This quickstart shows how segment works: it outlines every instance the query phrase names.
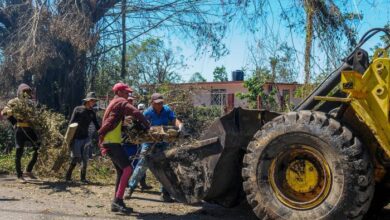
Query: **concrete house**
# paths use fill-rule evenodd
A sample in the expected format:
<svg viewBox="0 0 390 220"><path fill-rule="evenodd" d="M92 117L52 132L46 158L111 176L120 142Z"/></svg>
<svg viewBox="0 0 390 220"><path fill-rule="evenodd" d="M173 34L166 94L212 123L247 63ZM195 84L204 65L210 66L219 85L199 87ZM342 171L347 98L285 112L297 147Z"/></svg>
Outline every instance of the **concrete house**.
<svg viewBox="0 0 390 220"><path fill-rule="evenodd" d="M248 100L237 98L237 93L245 93L249 91L244 86L244 81L227 81L225 82L211 82L189 83L174 84L173 86L177 88L192 90L193 95L192 102L194 106L225 106L229 109L235 107L239 107L248 108ZM273 90L275 87L279 93L279 97L276 97L277 100L282 98L283 100L295 105L301 100L295 97L294 98L295 90L301 85L297 83L266 83L262 86L266 94ZM265 108L263 105L262 107L259 98L257 108Z"/></svg>

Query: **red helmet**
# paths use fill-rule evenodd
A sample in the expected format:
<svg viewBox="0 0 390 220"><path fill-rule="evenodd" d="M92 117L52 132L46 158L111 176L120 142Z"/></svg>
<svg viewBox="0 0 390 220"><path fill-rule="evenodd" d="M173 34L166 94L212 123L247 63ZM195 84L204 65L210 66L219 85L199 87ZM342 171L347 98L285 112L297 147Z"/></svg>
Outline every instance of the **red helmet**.
<svg viewBox="0 0 390 220"><path fill-rule="evenodd" d="M126 85L128 84L123 83L119 82L121 83L117 83L113 86L112 90L115 92L120 91L126 91L130 93L134 92L133 91L130 86Z"/></svg>

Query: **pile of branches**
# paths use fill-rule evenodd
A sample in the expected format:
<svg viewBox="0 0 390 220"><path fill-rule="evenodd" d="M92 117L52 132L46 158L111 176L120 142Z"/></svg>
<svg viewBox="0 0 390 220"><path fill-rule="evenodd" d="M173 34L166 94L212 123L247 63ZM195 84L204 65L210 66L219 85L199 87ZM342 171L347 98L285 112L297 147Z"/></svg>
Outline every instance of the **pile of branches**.
<svg viewBox="0 0 390 220"><path fill-rule="evenodd" d="M184 123L185 139L180 138L178 145L187 144L196 141L202 134L211 124L214 120L222 116L223 114L220 107L212 107L194 106L193 102L192 97L194 97L194 89L190 88L182 88L178 87L173 84L164 84L160 85L156 84L154 88L149 88L150 95L145 96L149 98L152 93L157 92L161 93L164 97L165 104L166 104L176 113L176 117ZM140 101L144 103L150 103L150 100L146 99Z"/></svg>
<svg viewBox="0 0 390 220"><path fill-rule="evenodd" d="M150 143L166 142L170 143L176 141L179 135L178 129L176 127L172 126L153 126L147 131L138 128L140 127L135 124L137 123L133 123L133 124L124 129L124 137L125 135L124 141L125 143L138 144L151 142Z"/></svg>
<svg viewBox="0 0 390 220"><path fill-rule="evenodd" d="M34 104L31 100L27 99L20 98L13 102L11 108L13 115L17 118L26 120L31 126L37 134L39 139L38 140L41 147L39 151L40 155L38 158L37 169L38 174L51 174L51 164L54 164L56 158L58 158L58 155L61 151L60 146L62 146L64 138L62 135L66 125L66 121L63 115L59 113L54 112L48 109L42 105L38 106Z"/></svg>

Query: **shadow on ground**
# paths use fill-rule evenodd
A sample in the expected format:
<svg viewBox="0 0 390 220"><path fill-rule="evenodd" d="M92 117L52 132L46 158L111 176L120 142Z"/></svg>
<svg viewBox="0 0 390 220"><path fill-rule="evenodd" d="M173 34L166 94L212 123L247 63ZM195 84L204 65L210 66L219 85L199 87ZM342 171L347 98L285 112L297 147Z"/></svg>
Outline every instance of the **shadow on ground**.
<svg viewBox="0 0 390 220"><path fill-rule="evenodd" d="M44 181L37 179L26 179L26 183L24 184L28 184L37 185L39 189L45 189L52 190L52 191L49 195L54 193L69 192L70 192L70 188L79 188L86 193L94 193L88 189L86 184L83 184L79 182L73 181L50 180L44 180ZM16 178L11 176L5 175L0 175L0 181L5 182L13 182L17 179ZM87 186L104 186L104 184L94 182L90 182Z"/></svg>
<svg viewBox="0 0 390 220"><path fill-rule="evenodd" d="M207 203L203 203L205 204L196 205L202 207L199 210L181 215L164 213L158 213L144 214L140 213L137 218L140 219L150 220L157 219L163 219L176 220L183 219L187 220L210 219L218 219L231 220L235 219L256 220L257 218L253 213L250 208L246 203L242 203L242 204L234 208L224 208L220 206Z"/></svg>
<svg viewBox="0 0 390 220"><path fill-rule="evenodd" d="M179 220L196 220L200 219L205 220L212 220L216 219L233 220L239 219L246 220L257 220L256 216L255 216L251 210L236 210L234 214L228 215L234 211L231 209L227 209L223 210L219 207L211 209L205 208L191 213L187 213L183 215L179 215L163 213L141 214L138 215L137 219L152 220L156 219ZM384 210L379 216L367 218L370 220L386 220L390 219L390 210ZM237 212L241 213L237 216ZM235 217L228 217L233 216Z"/></svg>
<svg viewBox="0 0 390 220"><path fill-rule="evenodd" d="M87 194L94 194L92 191L87 188L87 186L102 186L102 184L96 183L89 183L88 185L77 182L71 181L72 182L60 181L30 181L27 183L38 185L40 189L48 189L53 191L50 194L65 192L70 192L70 188L79 188Z"/></svg>
<svg viewBox="0 0 390 220"><path fill-rule="evenodd" d="M1 197L0 198L0 202L5 202L16 201L20 201L20 199L13 198Z"/></svg>

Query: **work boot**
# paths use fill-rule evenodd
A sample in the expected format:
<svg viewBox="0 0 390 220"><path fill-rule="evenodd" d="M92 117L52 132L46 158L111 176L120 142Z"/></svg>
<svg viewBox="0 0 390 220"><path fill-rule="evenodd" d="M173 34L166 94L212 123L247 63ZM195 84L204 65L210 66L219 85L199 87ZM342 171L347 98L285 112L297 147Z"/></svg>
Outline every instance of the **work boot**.
<svg viewBox="0 0 390 220"><path fill-rule="evenodd" d="M134 191L134 189L130 188L129 189L127 195L126 194L125 199L130 199Z"/></svg>
<svg viewBox="0 0 390 220"><path fill-rule="evenodd" d="M153 189L153 187L146 184L146 183L144 184L140 184L141 186L140 187L141 191L149 190Z"/></svg>
<svg viewBox="0 0 390 220"><path fill-rule="evenodd" d="M82 184L90 184L90 181L84 178L85 179L82 179L80 180Z"/></svg>
<svg viewBox="0 0 390 220"><path fill-rule="evenodd" d="M72 181L72 173L76 165L77 164L73 164L71 163L68 170L67 171L65 178L66 181L68 182Z"/></svg>
<svg viewBox="0 0 390 220"><path fill-rule="evenodd" d="M168 193L163 193L165 192L161 193L160 200L163 202L169 203L173 203L174 201Z"/></svg>
<svg viewBox="0 0 390 220"><path fill-rule="evenodd" d="M71 182L72 181L71 177L71 173L67 172L65 178L66 183L67 182Z"/></svg>
<svg viewBox="0 0 390 220"><path fill-rule="evenodd" d="M90 183L86 178L86 172L85 171L81 171L80 180L83 184L89 184Z"/></svg>
<svg viewBox="0 0 390 220"><path fill-rule="evenodd" d="M147 185L145 175L140 181L140 187L141 191L148 190L152 189L154 187Z"/></svg>
<svg viewBox="0 0 390 220"><path fill-rule="evenodd" d="M16 181L19 183L23 183L23 184L28 182L22 177L24 176L19 176L21 177L17 177Z"/></svg>
<svg viewBox="0 0 390 220"><path fill-rule="evenodd" d="M129 207L126 207L126 206L123 201L123 199L119 199L115 198L111 205L111 211L114 212L119 212L125 214L129 214L134 211L133 210L133 209Z"/></svg>
<svg viewBox="0 0 390 220"><path fill-rule="evenodd" d="M24 174L23 172L23 177L27 177L31 179L38 179L31 173L33 172L25 172Z"/></svg>

